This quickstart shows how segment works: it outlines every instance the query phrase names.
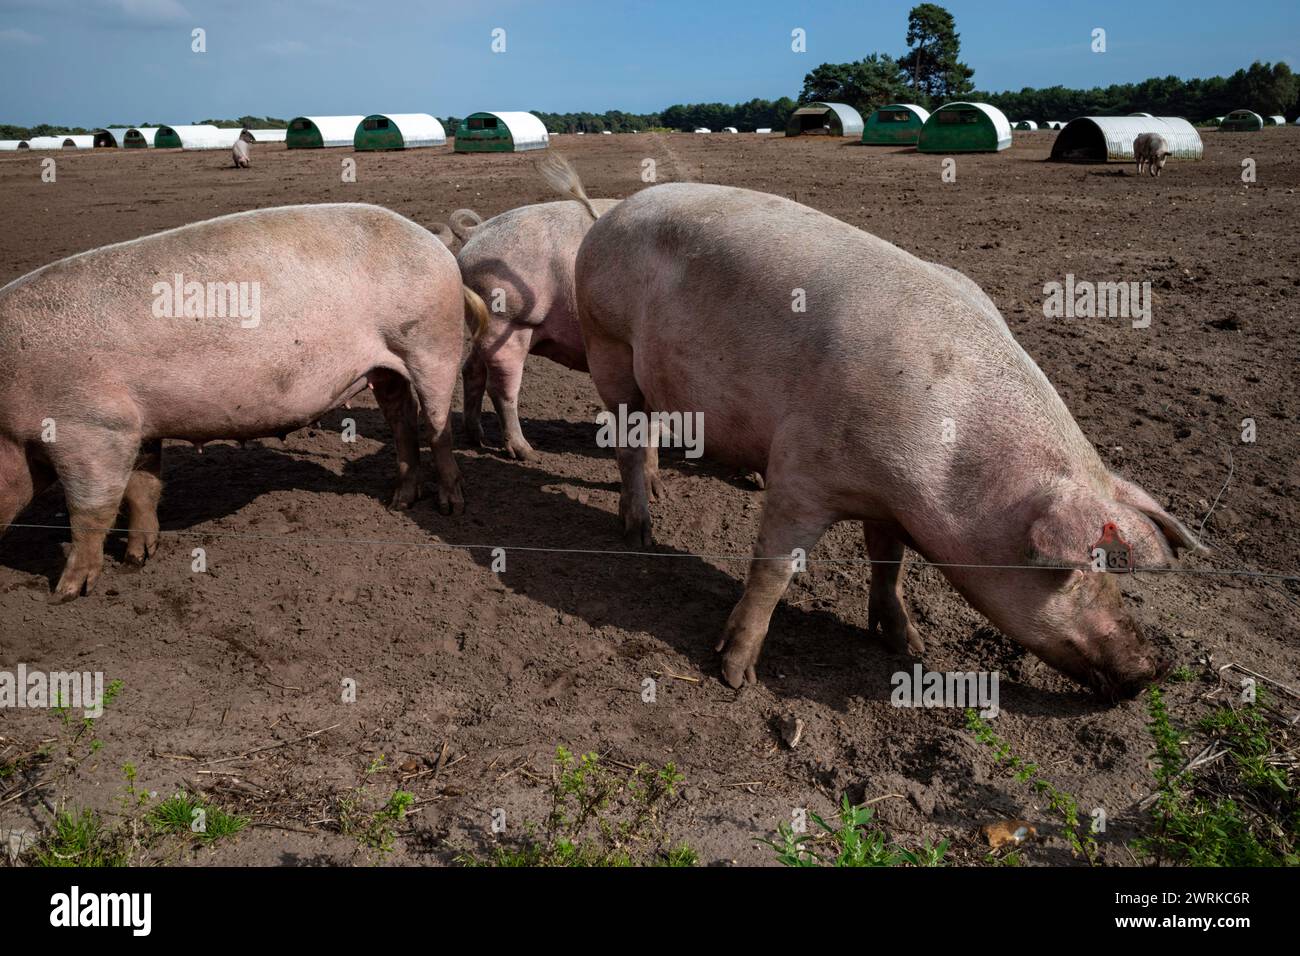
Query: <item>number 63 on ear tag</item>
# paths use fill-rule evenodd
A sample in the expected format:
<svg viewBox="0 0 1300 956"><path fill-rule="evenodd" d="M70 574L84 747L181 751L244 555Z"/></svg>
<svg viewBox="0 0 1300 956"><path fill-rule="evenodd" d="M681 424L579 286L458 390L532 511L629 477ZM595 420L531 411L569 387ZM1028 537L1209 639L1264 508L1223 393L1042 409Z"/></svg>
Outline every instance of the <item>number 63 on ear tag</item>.
<svg viewBox="0 0 1300 956"><path fill-rule="evenodd" d="M1125 573L1133 571L1130 545L1120 537L1117 525L1111 521L1104 524L1100 538L1091 550L1092 570L1100 572Z"/></svg>

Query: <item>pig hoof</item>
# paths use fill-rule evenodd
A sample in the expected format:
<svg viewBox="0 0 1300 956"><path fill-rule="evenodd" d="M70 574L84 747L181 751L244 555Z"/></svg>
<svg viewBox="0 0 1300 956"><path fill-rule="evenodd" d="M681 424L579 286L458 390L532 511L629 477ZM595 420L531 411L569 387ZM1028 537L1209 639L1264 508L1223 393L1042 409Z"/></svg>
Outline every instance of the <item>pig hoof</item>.
<svg viewBox="0 0 1300 956"><path fill-rule="evenodd" d="M667 498L666 484L663 480L658 472L646 474L647 494L652 501L660 501Z"/></svg>
<svg viewBox="0 0 1300 956"><path fill-rule="evenodd" d="M409 510L421 497L418 483L409 487L400 487L395 490L389 504L389 510Z"/></svg>
<svg viewBox="0 0 1300 956"><path fill-rule="evenodd" d="M465 500L461 486L458 482L456 487L450 491L440 488L438 494L438 505L440 513L446 516L463 514L465 507Z"/></svg>
<svg viewBox="0 0 1300 956"><path fill-rule="evenodd" d="M535 462L539 460L537 453L526 443L512 443L507 446L507 450L513 459L525 462Z"/></svg>
<svg viewBox="0 0 1300 956"><path fill-rule="evenodd" d="M722 663L722 675L725 683L733 689L739 689L747 683L752 684L757 684L754 661L750 660L749 655L735 648L729 648L723 656Z"/></svg>
<svg viewBox="0 0 1300 956"><path fill-rule="evenodd" d="M631 548L650 548L653 544L652 529L649 519L626 523L623 538L625 544Z"/></svg>

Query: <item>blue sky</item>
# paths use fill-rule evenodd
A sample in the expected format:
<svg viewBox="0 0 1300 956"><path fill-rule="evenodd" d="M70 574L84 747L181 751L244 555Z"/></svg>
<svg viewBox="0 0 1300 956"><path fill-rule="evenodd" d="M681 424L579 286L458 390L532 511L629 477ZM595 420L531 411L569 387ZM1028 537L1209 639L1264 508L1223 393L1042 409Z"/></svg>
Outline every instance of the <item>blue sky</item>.
<svg viewBox="0 0 1300 956"><path fill-rule="evenodd" d="M391 0L0 0L0 121L27 125L44 122L91 127L112 122L188 122L208 117L421 111L443 116L487 109L654 111L675 103L797 96L804 74L822 62L857 59L871 52L902 53L910 0L820 0L808 3L722 0ZM1180 0L1091 0L951 0L944 5L956 16L964 60L974 68L977 88L997 90L1056 85L1087 87L1173 74L1185 77L1226 74L1255 60L1286 61L1300 70L1300 4L1293 0ZM807 31L807 53L791 52L790 33L796 26ZM1107 30L1107 53L1090 52L1091 30ZM206 30L207 53L191 52L191 30ZM491 52L493 28L505 29L506 52Z"/></svg>

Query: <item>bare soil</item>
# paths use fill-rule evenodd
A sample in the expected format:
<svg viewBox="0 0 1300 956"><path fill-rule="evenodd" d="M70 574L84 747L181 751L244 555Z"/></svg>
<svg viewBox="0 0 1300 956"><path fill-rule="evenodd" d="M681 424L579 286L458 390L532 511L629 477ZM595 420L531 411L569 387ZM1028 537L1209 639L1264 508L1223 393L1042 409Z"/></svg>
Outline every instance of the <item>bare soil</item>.
<svg viewBox="0 0 1300 956"><path fill-rule="evenodd" d="M771 851L757 844L801 806L825 813L843 794L870 800L898 841L953 839L952 860L978 864L987 854L976 829L989 820L1024 816L1048 836L1023 852L1026 863L1075 863L1041 800L994 765L956 710L891 707L891 673L912 667L866 638L868 564L858 528L843 524L826 537L774 616L757 686L736 693L720 682L713 644L740 592L763 493L729 470L665 455L670 499L654 507L658 552L652 556L601 554L619 549L616 465L595 443L597 397L589 378L536 357L528 364L521 403L525 431L541 461L518 464L496 449L458 451L470 501L464 517L442 517L427 499L405 514L384 508L395 465L390 433L370 397L281 442L167 446L163 550L138 573L121 563L124 540L114 537L96 594L61 607L44 603L62 565L67 520L57 487L19 517L20 526L0 541L0 669L99 670L125 688L95 729L104 745L58 783L18 793L59 773L58 758L0 782L0 829L44 827L52 805L91 806L118 820L127 762L146 791L199 790L256 822L232 841L167 857L200 864L449 863L457 849L482 853L493 844L491 811L503 808L509 838L542 816L555 746L602 753L612 762L675 764L687 780L664 822L707 863L770 863ZM624 197L642 188L643 159L654 159L659 181L691 179L785 194L969 275L987 291L1109 464L1150 491L1214 547L1183 574L1136 576L1124 588L1147 627L1199 676L1167 687L1171 712L1188 722L1224 695L1213 672L1231 661L1295 686L1300 670L1296 584L1209 570L1296 571L1300 444L1296 379L1300 292L1300 128L1236 135L1206 132L1203 162L1171 162L1160 179L1137 178L1132 167L1048 164L1052 133L1023 133L1004 154L957 156L955 184L941 181L941 157L822 138L666 135L556 137L595 197ZM256 146L250 171L231 170L226 154L112 150L0 157L0 282L63 256L234 211L302 202L371 201L429 225L466 206L486 215L551 198L525 155L456 155L444 148L375 155ZM1105 807L1104 862L1133 864L1124 844L1143 822L1136 804L1152 787L1143 702L1105 706L984 623L932 567L906 573L907 601L928 644L927 669L1001 672L999 734L1085 809ZM1044 283L1077 279L1152 282L1154 321L1145 331L1119 319L1044 319ZM338 800L359 788L374 802L407 788L418 801L391 854L378 854L338 831ZM0 763L67 734L49 711L0 710ZM777 725L792 714L806 725L797 747L784 746ZM41 158L57 159L57 183L41 182ZM1242 159L1257 160L1258 183L1242 184ZM193 547L206 548L208 572L191 572ZM493 546L507 547L506 571L491 572ZM356 443L340 440L342 418L356 419ZM1257 441L1241 442L1242 419L1255 419ZM341 162L356 159L357 182L342 182ZM356 680L357 702L341 702L344 679ZM657 680L657 702L642 702L645 678ZM233 761L207 762L289 742Z"/></svg>

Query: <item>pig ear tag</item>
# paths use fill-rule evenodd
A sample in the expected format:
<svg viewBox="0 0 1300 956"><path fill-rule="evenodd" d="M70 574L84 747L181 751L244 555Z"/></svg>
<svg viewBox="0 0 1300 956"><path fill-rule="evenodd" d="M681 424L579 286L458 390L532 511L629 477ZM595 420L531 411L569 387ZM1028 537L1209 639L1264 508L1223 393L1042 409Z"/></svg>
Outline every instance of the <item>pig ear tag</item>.
<svg viewBox="0 0 1300 956"><path fill-rule="evenodd" d="M1111 521L1103 525L1101 536L1091 550L1092 570L1100 572L1122 573L1133 571L1130 545L1120 537L1117 525Z"/></svg>

